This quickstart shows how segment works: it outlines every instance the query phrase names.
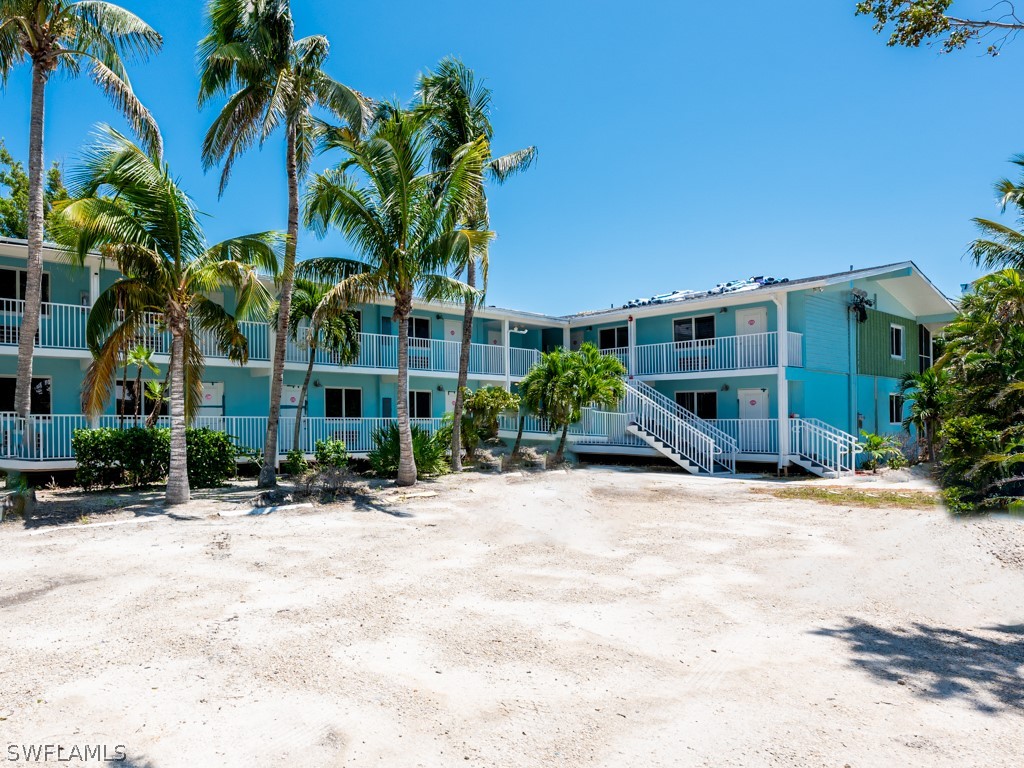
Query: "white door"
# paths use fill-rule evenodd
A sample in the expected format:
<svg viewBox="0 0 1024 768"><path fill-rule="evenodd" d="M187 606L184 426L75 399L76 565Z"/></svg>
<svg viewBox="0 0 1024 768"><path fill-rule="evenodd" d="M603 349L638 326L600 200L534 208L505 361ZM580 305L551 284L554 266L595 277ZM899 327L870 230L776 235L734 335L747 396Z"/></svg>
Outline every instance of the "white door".
<svg viewBox="0 0 1024 768"><path fill-rule="evenodd" d="M446 412L451 413L454 411L456 395L456 391L452 390L446 391Z"/></svg>
<svg viewBox="0 0 1024 768"><path fill-rule="evenodd" d="M570 337L571 350L574 351L579 350L584 340L584 331L580 330L576 331L575 330L571 332Z"/></svg>
<svg viewBox="0 0 1024 768"><path fill-rule="evenodd" d="M444 337L445 341L454 343L445 344L443 352L444 364L443 370L451 372L457 372L460 353L463 329L463 324L460 320L445 319L443 325Z"/></svg>
<svg viewBox="0 0 1024 768"><path fill-rule="evenodd" d="M202 389L201 402L198 415L202 417L220 417L224 415L224 382L202 382ZM217 429L216 424L205 423L201 426L210 426Z"/></svg>
<svg viewBox="0 0 1024 768"><path fill-rule="evenodd" d="M739 451L750 453L772 453L773 432L774 424L769 420L769 396L768 392L759 388L738 389L739 411Z"/></svg>
<svg viewBox="0 0 1024 768"><path fill-rule="evenodd" d="M488 344L494 346L502 346L501 330L488 330Z"/></svg>
<svg viewBox="0 0 1024 768"><path fill-rule="evenodd" d="M743 308L736 311L736 324L737 368L750 368L767 367L770 363L768 342L767 337L763 335L767 332L767 309L763 307Z"/></svg>

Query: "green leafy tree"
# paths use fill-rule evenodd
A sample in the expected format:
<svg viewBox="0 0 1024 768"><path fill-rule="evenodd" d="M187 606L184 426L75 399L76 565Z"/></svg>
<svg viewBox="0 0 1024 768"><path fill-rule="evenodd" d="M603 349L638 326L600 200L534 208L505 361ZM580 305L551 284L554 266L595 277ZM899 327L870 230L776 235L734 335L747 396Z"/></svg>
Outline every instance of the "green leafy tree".
<svg viewBox="0 0 1024 768"><path fill-rule="evenodd" d="M288 326L290 339L307 349L309 358L298 401L292 448L297 449L300 443L303 412L317 352L322 349L334 354L338 365L349 365L358 359L360 352L359 323L355 314L349 311L338 309L336 305L326 306L318 316L317 311L330 288L329 285L309 280L297 279L294 286Z"/></svg>
<svg viewBox="0 0 1024 768"><path fill-rule="evenodd" d="M878 467L883 464L889 459L898 455L902 455L900 447L893 436L879 435L861 430L861 451L867 458L863 465L873 472L877 472Z"/></svg>
<svg viewBox="0 0 1024 768"><path fill-rule="evenodd" d="M934 457L934 443L940 424L945 393L945 374L941 371L933 368L920 373L907 373L901 378L899 390L901 395L909 405L909 414L902 422L904 429L914 428L918 435L920 444L923 448L924 460L931 461Z"/></svg>
<svg viewBox="0 0 1024 768"><path fill-rule="evenodd" d="M160 35L137 16L112 3L98 0L0 0L0 83L5 85L13 68L22 63L31 64L31 93L28 164L29 174L26 277L24 314L21 320L14 408L20 417L29 418L31 403L32 360L36 334L39 328L43 265L42 256L45 215L44 145L45 89L51 77L56 71L74 77L86 69L95 84L124 116L150 152L159 157L162 151L161 138L155 121L133 92L125 66L125 60L141 60L158 51L162 43Z"/></svg>
<svg viewBox="0 0 1024 768"><path fill-rule="evenodd" d="M612 409L625 397L626 391L624 379L628 371L618 358L604 354L590 342L582 344L577 351L571 354L571 364L566 384L573 406L573 421L580 419L584 408L592 407L604 409ZM555 457L556 464L561 460L564 452L566 433L565 429Z"/></svg>
<svg viewBox="0 0 1024 768"><path fill-rule="evenodd" d="M875 32L889 33L888 46L916 47L937 42L945 53L965 48L971 42L988 42L987 53L997 55L1005 44L1024 28L1024 21L1017 14L1014 4L1005 0L997 0L981 9L978 15L961 16L953 12L954 0L865 0L856 3L856 14L873 18Z"/></svg>
<svg viewBox="0 0 1024 768"><path fill-rule="evenodd" d="M442 60L435 71L427 71L418 80L418 109L427 114L431 143L431 167L441 174L450 173L461 148L481 138L485 139L489 148L493 138L493 129L490 117L492 93L475 75L474 71L457 59L449 57ZM480 267L483 290L477 298L465 302L453 421L451 454L453 471L461 471L461 426L471 349L472 325L477 304L483 297L487 282L488 252L485 247L457 266L458 274L465 274L465 282L472 287L476 286L477 267ZM500 184L513 175L529 168L536 159L537 151L533 146L498 157L488 156L485 160L486 174L480 178L463 225L469 229L490 230L490 226L485 187L485 180Z"/></svg>
<svg viewBox="0 0 1024 768"><path fill-rule="evenodd" d="M389 297L394 303L392 318L398 332L398 368L397 407L400 460L397 472L397 484L407 486L417 482L408 404L408 322L416 295L427 300L463 300L477 296L473 288L447 275L453 264L463 263L486 247L492 235L489 231L463 227L490 152L483 136L462 147L450 171L441 175L428 168L430 145L424 115L383 104L371 130L365 139L335 135L328 140L328 147L343 150L348 156L338 166L312 178L306 202L306 223L322 236L332 227L344 234L361 259L323 258L306 260L300 264L300 276L334 283L320 304L319 314Z"/></svg>
<svg viewBox="0 0 1024 768"><path fill-rule="evenodd" d="M122 350L152 330L152 313L162 313L161 325L170 333L169 394L171 453L166 499L169 504L185 503L190 497L185 429L200 407L204 359L196 333L209 332L234 362L245 363L249 345L236 320L251 315L266 316L272 298L259 279L258 268L273 274L278 262L279 235L272 233L247 234L208 247L193 201L176 184L168 166L108 126L85 155L82 166L74 173L72 199L58 205L59 231L79 263L96 250L115 264L123 275L101 293L89 315L86 337L94 357L83 381L83 412L98 415L110 399ZM209 292L231 288L238 302L234 316L205 296Z"/></svg>
<svg viewBox="0 0 1024 768"><path fill-rule="evenodd" d="M0 140L0 185L7 187L6 196L0 197L0 236L22 239L27 239L29 214L29 177L24 168L23 163L14 159L1 138ZM44 190L44 238L46 237L53 203L67 198L67 191L64 185L62 170L58 162L54 162L47 172Z"/></svg>
<svg viewBox="0 0 1024 768"><path fill-rule="evenodd" d="M220 191L225 189L236 158L254 145L263 143L280 128L285 136L285 167L288 188L287 237L279 284L281 315L278 331L282 337L287 337L299 232L300 187L306 177L316 145L326 132L326 124L313 114L316 107L346 124L345 135L363 130L368 105L360 94L328 76L324 70L329 51L328 39L321 35L296 38L289 0L210 0L207 13L207 34L199 45L200 74L199 107L222 95L228 99L205 135L202 151L204 166L222 165ZM286 346L278 343L274 349L269 414L259 486L269 487L275 484L280 406Z"/></svg>

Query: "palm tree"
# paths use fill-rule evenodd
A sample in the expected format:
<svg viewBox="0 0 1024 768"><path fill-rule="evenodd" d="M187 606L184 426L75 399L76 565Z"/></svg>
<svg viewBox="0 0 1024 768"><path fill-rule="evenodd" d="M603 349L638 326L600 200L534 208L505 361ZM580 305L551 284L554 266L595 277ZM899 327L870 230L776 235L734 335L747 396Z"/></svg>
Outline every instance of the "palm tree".
<svg viewBox="0 0 1024 768"><path fill-rule="evenodd" d="M903 428L908 429L912 426L923 440L926 461L931 461L934 457L934 445L941 416L945 383L945 375L942 371L932 368L918 374L908 373L901 378L899 389L900 395L910 404L909 415L902 422Z"/></svg>
<svg viewBox="0 0 1024 768"><path fill-rule="evenodd" d="M348 126L348 131L357 133L363 129L367 114L367 104L359 93L329 77L323 70L329 51L328 38L319 35L296 39L289 0L210 0L208 7L208 32L199 45L200 69L199 107L222 94L229 98L208 131L203 144L203 160L206 167L222 164L220 191L225 190L235 159L256 143L262 144L281 126L287 139L285 160L288 189L288 235L279 285L281 316L278 332L281 342L274 347L269 414L260 487L270 487L276 483L277 443L285 356L299 231L299 188L308 171L315 146L328 128L311 113L318 106Z"/></svg>
<svg viewBox="0 0 1024 768"><path fill-rule="evenodd" d="M42 294L42 256L45 216L44 144L45 90L51 76L58 71L74 77L85 67L95 83L123 115L150 151L160 156L161 138L155 121L133 92L125 67L125 60L143 60L160 49L162 42L160 35L137 16L112 3L95 0L0 0L0 80L4 85L15 65L30 61L32 70L29 151L29 185L28 248L23 316L20 331L14 410L23 418L28 418L31 404L32 358L39 323Z"/></svg>
<svg viewBox="0 0 1024 768"><path fill-rule="evenodd" d="M541 359L520 382L518 387L522 405L526 411L546 420L552 432L561 428L562 432L555 461L559 463L562 459L567 438L568 427L579 418L575 406L568 383L570 372L574 364L575 353L559 348L541 355ZM520 414L520 436L522 431L524 414Z"/></svg>
<svg viewBox="0 0 1024 768"><path fill-rule="evenodd" d="M625 397L626 389L623 380L627 373L625 366L618 358L603 354L593 343L584 343L578 350L570 355L571 363L565 385L573 404L574 421L582 417L582 409L590 407L609 409L614 408ZM555 457L555 464L559 463L563 456L565 441L565 431Z"/></svg>
<svg viewBox="0 0 1024 768"><path fill-rule="evenodd" d="M488 152L486 139L480 138L460 148L450 172L436 173L427 169L429 146L423 115L392 105L383 105L366 140L333 136L328 145L344 150L350 156L337 167L313 178L306 202L306 223L322 236L332 227L342 231L362 259L323 258L307 260L300 265L300 274L334 283L316 314L389 297L394 303L392 318L398 332L398 380L397 411L400 439L399 485L414 485L416 474L408 407L408 323L415 295L428 300L460 300L477 295L472 288L446 274L453 263L462 263L485 247L492 235L489 231L461 227L482 175Z"/></svg>
<svg viewBox="0 0 1024 768"><path fill-rule="evenodd" d="M491 119L491 91L476 79L474 72L458 59L449 57L441 60L436 72L427 72L418 79L418 107L428 115L432 145L431 166L435 171L449 172L460 148L482 137L490 144L493 134ZM482 300L482 291L479 299L465 302L452 434L452 467L454 471L461 471L461 418L464 405L463 392L467 383L471 348L472 326L477 301ZM513 175L530 167L537 157L537 148L532 146L497 158L488 155L485 162L486 177L499 184ZM474 192L474 201L463 224L468 229L490 230L483 176ZM483 292L487 285L488 253L486 249L457 267L460 275L464 270L468 286L475 287L477 262L481 268Z"/></svg>
<svg viewBox="0 0 1024 768"><path fill-rule="evenodd" d="M142 383L143 372L144 368L155 374L159 373L158 367L152 362L153 352L143 344L137 344L134 348L130 349L126 357L127 365L136 367L136 374L134 396L134 416L137 424L139 418L143 411L142 405L145 399L145 395Z"/></svg>
<svg viewBox="0 0 1024 768"><path fill-rule="evenodd" d="M347 365L356 361L360 353L359 324L355 314L348 311L334 311L334 307L327 307L319 316L316 312L331 286L300 278L295 282L290 310L289 335L294 342L303 344L308 349L309 359L298 402L295 421L293 447L298 449L300 442L303 410L318 349L324 349L334 354L338 365Z"/></svg>
<svg viewBox="0 0 1024 768"><path fill-rule="evenodd" d="M272 297L260 281L257 268L275 274L280 236L272 232L241 236L208 247L192 200L176 184L167 165L107 126L74 176L73 199L58 206L59 229L74 257L81 263L91 251L98 251L116 264L123 275L100 295L88 316L87 339L94 356L83 382L83 411L91 415L100 413L110 398L121 349L150 330L153 313L162 313L161 325L170 333L169 394L171 433L170 470L166 493L167 504L185 503L189 498L185 428L200 408L204 358L195 334L209 332L232 360L243 364L248 358L248 343L235 319L268 311ZM237 303L235 316L203 295L227 287L233 289Z"/></svg>

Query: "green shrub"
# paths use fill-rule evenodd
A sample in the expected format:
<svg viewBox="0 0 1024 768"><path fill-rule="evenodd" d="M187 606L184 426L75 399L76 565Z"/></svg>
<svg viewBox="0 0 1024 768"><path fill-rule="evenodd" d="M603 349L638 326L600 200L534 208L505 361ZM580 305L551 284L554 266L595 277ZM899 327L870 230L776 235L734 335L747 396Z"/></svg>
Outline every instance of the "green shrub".
<svg viewBox="0 0 1024 768"><path fill-rule="evenodd" d="M417 469L417 477L421 478L444 474L451 470L447 458L448 442L445 441L443 433L432 435L426 430L414 425L412 429L413 453ZM367 456L372 468L377 475L384 477L396 477L398 472L400 449L399 430L396 422L392 422L386 426L375 430L372 436L374 447Z"/></svg>
<svg viewBox="0 0 1024 768"><path fill-rule="evenodd" d="M72 444L77 463L76 480L85 489L126 485L137 488L164 480L168 474L170 459L170 430L166 428L152 428L133 427L124 429L108 428L74 430ZM186 431L189 483L196 488L219 486L236 472L236 449L229 435L206 428L191 428Z"/></svg>
<svg viewBox="0 0 1024 768"><path fill-rule="evenodd" d="M332 439L317 441L315 448L315 460L318 466L322 468L331 467L341 469L347 467L348 463L348 456L346 446L343 440Z"/></svg>
<svg viewBox="0 0 1024 768"><path fill-rule="evenodd" d="M999 432L989 428L989 422L986 416L976 415L968 417L953 417L945 421L940 432L940 464L943 483L950 486L962 486L971 485L977 487L993 479L997 475L994 467L979 467L979 462L988 455L999 451Z"/></svg>
<svg viewBox="0 0 1024 768"><path fill-rule="evenodd" d="M281 465L282 471L286 474L294 476L299 476L307 472L309 468L309 464L302 450L297 448L289 451L286 455L286 459Z"/></svg>
<svg viewBox="0 0 1024 768"><path fill-rule="evenodd" d="M189 483L194 488L218 487L226 480L235 475L237 470L236 451L233 439L227 433L205 428L190 428L186 430ZM168 433L169 446L169 430L160 430Z"/></svg>
<svg viewBox="0 0 1024 768"><path fill-rule="evenodd" d="M894 437L875 434L862 430L861 452L865 459L862 464L863 468L875 472L879 467L884 465L897 455L902 457L902 453Z"/></svg>
<svg viewBox="0 0 1024 768"><path fill-rule="evenodd" d="M896 470L905 468L909 465L909 461L906 456L901 450L899 452L892 454L887 463L888 469Z"/></svg>

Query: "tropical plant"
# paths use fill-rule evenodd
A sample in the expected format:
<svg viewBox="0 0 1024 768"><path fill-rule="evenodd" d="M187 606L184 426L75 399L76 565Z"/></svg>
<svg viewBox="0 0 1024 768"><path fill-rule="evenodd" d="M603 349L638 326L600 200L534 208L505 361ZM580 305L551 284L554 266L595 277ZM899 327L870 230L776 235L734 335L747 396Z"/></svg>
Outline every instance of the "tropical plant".
<svg viewBox="0 0 1024 768"><path fill-rule="evenodd" d="M142 405L145 399L145 394L142 384L143 368L154 374L159 374L159 368L152 362L153 352L144 345L138 344L132 348L128 350L125 360L125 367L135 366L136 372L134 395L134 414L136 421L142 413ZM126 399L127 387L123 388L122 404ZM122 422L124 414L122 405Z"/></svg>
<svg viewBox="0 0 1024 768"><path fill-rule="evenodd" d="M902 423L904 429L914 428L918 436L919 447L923 447L924 461L931 461L934 457L934 445L941 418L944 397L945 375L941 370L932 368L920 373L907 373L900 379L899 392L905 403L909 403L909 413Z"/></svg>
<svg viewBox="0 0 1024 768"><path fill-rule="evenodd" d="M864 468L872 471L873 473L891 457L903 454L895 438L891 436L874 434L861 430L861 453L868 458L863 463Z"/></svg>
<svg viewBox="0 0 1024 768"><path fill-rule="evenodd" d="M0 184L8 189L6 196L0 197L0 236L24 239L28 238L29 204L30 181L23 164L11 155L2 139L0 139ZM46 172L43 200L44 210L44 238L45 236L53 203L67 198L67 191L63 182L63 174L59 163L54 162Z"/></svg>
<svg viewBox="0 0 1024 768"><path fill-rule="evenodd" d="M288 334L299 228L300 187L307 174L316 144L328 128L312 111L319 107L348 127L339 133L350 137L362 130L369 112L361 94L329 77L324 70L330 47L326 37L317 35L296 39L289 0L210 0L207 12L207 33L199 45L200 74L199 107L222 95L228 99L205 135L202 151L204 166L222 165L220 191L225 191L236 158L257 143L261 146L280 126L285 134L285 166L288 190L288 233L279 284L280 320L278 331L283 338ZM285 344L275 345L264 463L259 480L261 488L275 485L280 404L285 357Z"/></svg>
<svg viewBox="0 0 1024 768"><path fill-rule="evenodd" d="M81 167L73 173L72 199L58 206L59 228L73 257L82 263L91 252L98 251L118 266L122 276L103 291L90 311L86 338L94 357L83 381L83 412L98 415L110 398L121 350L151 329L152 313L162 313L161 325L170 333L169 396L171 431L170 469L166 493L167 504L179 504L190 499L185 428L200 406L204 359L196 334L207 331L234 362L245 363L249 345L236 320L252 314L266 315L272 298L259 279L258 268L274 274L280 236L272 232L241 236L208 247L192 200L177 186L166 163L148 154L121 134L107 126L84 157ZM237 302L234 316L204 295L226 287L233 290Z"/></svg>
<svg viewBox="0 0 1024 768"><path fill-rule="evenodd" d="M309 470L309 464L305 457L304 452L298 448L293 448L287 452L286 459L282 464L282 469L284 473L297 477L305 473Z"/></svg>
<svg viewBox="0 0 1024 768"><path fill-rule="evenodd" d="M320 468L326 468L343 469L347 467L348 463L348 455L346 445L344 440L332 439L317 441L315 447L315 461Z"/></svg>
<svg viewBox="0 0 1024 768"><path fill-rule="evenodd" d="M451 172L461 148L481 138L485 139L489 148L494 135L490 117L492 92L475 77L474 71L457 59L449 57L442 60L435 71L421 74L418 84L418 108L428 115L431 140L431 166L435 171L446 174ZM464 404L463 395L467 383L471 349L472 327L476 305L481 301L487 286L488 250L484 247L456 266L457 274L465 273L465 283L476 288L476 270L479 262L483 289L477 298L469 298L465 301L453 423L451 455L454 471L461 471L461 427ZM532 146L495 158L488 155L484 162L487 179L500 184L513 175L530 167L537 157L537 148ZM490 224L483 175L473 192L473 200L462 224L469 229L490 230Z"/></svg>
<svg viewBox="0 0 1024 768"><path fill-rule="evenodd" d="M112 3L95 0L0 0L0 84L5 84L14 67L25 62L31 62L31 98L28 165L29 173L26 278L23 316L21 320L14 406L19 417L28 418L31 407L32 359L35 338L39 327L42 292L42 255L45 215L44 143L45 91L51 76L58 71L73 77L86 68L95 83L123 115L150 151L158 157L162 151L160 134L155 121L133 92L125 67L125 60L143 60L160 49L162 42L160 35L137 16Z"/></svg>
<svg viewBox="0 0 1024 768"><path fill-rule="evenodd" d="M295 281L287 326L290 339L308 350L308 362L297 405L292 446L300 446L303 413L317 353L321 349L331 353L338 365L349 365L358 359L360 352L359 322L355 313L338 309L336 305L326 307L319 315L315 314L330 286L301 278ZM280 329L280 304L274 317Z"/></svg>
<svg viewBox="0 0 1024 768"><path fill-rule="evenodd" d="M972 219L982 235L971 244L970 253L976 264L990 270L1007 269L1024 270L1024 233L1005 224L985 218ZM995 184L995 192L1003 214L1012 206L1018 223L1024 223L1024 155L1018 155L1010 160L1018 168L1020 184L1004 177Z"/></svg>
<svg viewBox="0 0 1024 768"><path fill-rule="evenodd" d="M626 391L624 381L627 371L622 362L616 357L602 353L596 346L589 342L582 344L577 351L571 354L571 365L566 383L574 408L574 422L582 417L582 409L590 407L609 409L613 408L625 397ZM562 460L565 444L567 430L563 428L563 434L554 458L556 464Z"/></svg>
<svg viewBox="0 0 1024 768"><path fill-rule="evenodd" d="M499 431L499 418L502 413L509 411L518 411L520 404L520 397L499 386L485 386L473 391L467 390L463 393L467 413L471 419L481 439L486 440L496 438Z"/></svg>
<svg viewBox="0 0 1024 768"><path fill-rule="evenodd" d="M152 428L157 424L167 398L168 382L166 376L163 382L150 380L145 383L145 399L149 400L151 404L151 410L146 420L146 424L147 428Z"/></svg>
<svg viewBox="0 0 1024 768"><path fill-rule="evenodd" d="M448 437L442 432L434 434L417 425L410 427L410 435L414 457L413 463L419 479L444 474L451 470L447 457ZM394 478L399 476L404 459L404 450L402 432L399 423L389 422L386 426L376 429L372 435L373 448L368 455L368 459L374 472L381 477Z"/></svg>
<svg viewBox="0 0 1024 768"><path fill-rule="evenodd" d="M529 412L547 421L549 429L553 432L561 429L562 431L556 463L561 461L567 436L568 427L579 418L568 382L568 377L574 363L574 354L559 347L542 355L540 361L527 374L519 384L519 392L523 406Z"/></svg>
<svg viewBox="0 0 1024 768"><path fill-rule="evenodd" d="M445 274L452 264L462 263L485 247L493 235L488 231L462 227L490 151L483 137L462 147L449 173L432 172L427 166L430 145L423 114L383 104L366 139L333 135L327 145L347 152L347 160L312 179L306 203L305 221L322 237L332 227L343 232L362 260L322 257L301 262L299 275L335 283L321 303L318 313L328 313L359 303L389 298L394 302L392 318L398 332L398 381L397 412L402 458L397 475L398 485L414 485L416 477L408 399L408 324L415 296L430 300L460 300L477 295L473 288Z"/></svg>

